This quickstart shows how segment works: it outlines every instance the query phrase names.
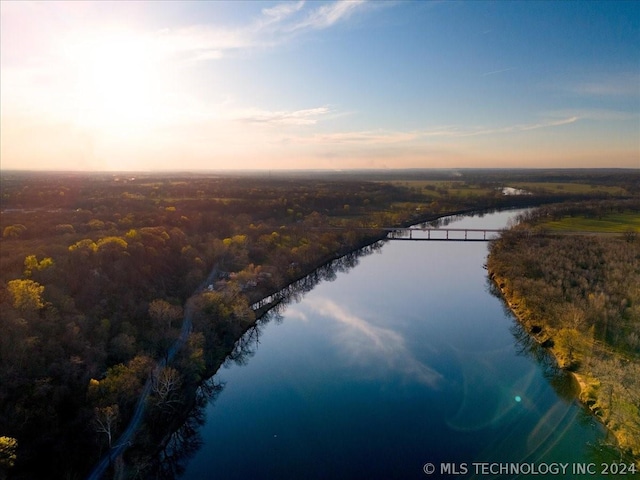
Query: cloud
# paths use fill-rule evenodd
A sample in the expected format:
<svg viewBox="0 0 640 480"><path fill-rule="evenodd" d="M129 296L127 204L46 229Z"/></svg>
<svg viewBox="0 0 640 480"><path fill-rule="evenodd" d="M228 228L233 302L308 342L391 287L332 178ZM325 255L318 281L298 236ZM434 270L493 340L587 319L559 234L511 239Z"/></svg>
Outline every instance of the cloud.
<svg viewBox="0 0 640 480"><path fill-rule="evenodd" d="M300 1L293 3L282 3L277 5L273 7L263 9L262 13L265 18L266 23L279 22L285 19L291 15L299 11L304 7L305 1Z"/></svg>
<svg viewBox="0 0 640 480"><path fill-rule="evenodd" d="M168 60L176 59L186 62L196 62L219 59L227 55L232 51L251 48L259 43L251 29L245 28L232 29L226 28L215 28L199 25L173 29L164 29L160 31L146 34Z"/></svg>
<svg viewBox="0 0 640 480"><path fill-rule="evenodd" d="M156 113L151 124L157 124L160 117L167 123L212 118L258 125L299 126L314 125L331 110L324 106L307 109L269 111L253 105L243 110L210 106L211 102L198 100L196 91L182 92L179 85L190 73L180 68L218 60L240 51L269 48L288 42L314 30L329 28L350 17L365 5L365 1L339 1L328 3L298 1L280 3L260 10L257 17L235 26L204 24L154 30L114 26L104 19L99 6L88 4L76 8L70 4L45 3L8 5L2 4L2 113L27 110L35 114L63 117L64 121L83 123L81 117L88 111L102 111L98 108L115 110L108 105L118 88L123 91L121 104L130 98L147 98ZM130 71L127 59L137 67L127 78L143 82L137 72L154 78L153 87L142 92L133 92L116 73L120 70ZM117 81L109 93L109 101L101 102L94 93L107 86L107 80L98 81L96 72L105 73ZM124 60L120 58L122 52L112 47L119 42L130 45ZM25 41L16 42L21 30L28 26L30 35ZM107 50L109 62L98 66L97 58L102 57L102 50ZM133 63L134 53L141 53Z"/></svg>
<svg viewBox="0 0 640 480"><path fill-rule="evenodd" d="M579 116L574 116L557 120L550 120L543 122L524 124L520 124L508 126L492 128L455 128L457 127L441 128L422 132L421 136L428 137L467 137L487 135L512 133L528 131L546 128L556 127L574 123L579 120Z"/></svg>
<svg viewBox="0 0 640 480"><path fill-rule="evenodd" d="M292 125L296 126L313 125L317 123L318 118L329 113L330 109L327 107L318 107L314 108L292 111L272 111L252 109L241 112L234 115L237 120L247 123L275 125Z"/></svg>
<svg viewBox="0 0 640 480"><path fill-rule="evenodd" d="M258 15L242 24L231 27L223 24L200 24L156 30L136 28L136 36L143 38L150 52L169 61L178 60L189 64L220 59L244 50L271 48L291 41L311 31L329 28L347 19L367 4L363 0L323 3L299 1L278 3L274 6L262 9ZM64 51L83 43L85 39L102 35L109 24L99 4L50 3L2 2L2 48L3 68L7 67L9 61L18 65L24 65L25 53L30 58L53 55L52 61L64 61ZM13 38L21 38L18 45ZM128 12L126 5L122 11Z"/></svg>
<svg viewBox="0 0 640 480"><path fill-rule="evenodd" d="M245 25L232 28L220 26L196 26L162 31L163 39L167 50L189 61L196 62L221 58L239 50L273 47L290 41L309 31L325 29L345 20L367 3L363 0L350 1L342 0L328 4L324 4L312 9L305 8L307 3L303 1L277 4L273 7L262 9L261 14L256 20Z"/></svg>
<svg viewBox="0 0 640 480"><path fill-rule="evenodd" d="M581 120L607 121L615 121L638 120L639 114L636 112L623 111L610 109L575 109L571 110L560 110L551 112L551 115L558 117L562 117L573 116L577 117Z"/></svg>
<svg viewBox="0 0 640 480"><path fill-rule="evenodd" d="M486 72L480 75L481 76L483 77L493 75L510 71L517 69L517 67L509 67L511 68L507 68L499 70Z"/></svg>
<svg viewBox="0 0 640 480"><path fill-rule="evenodd" d="M568 118L531 124L522 124L511 126L495 129L482 130L477 132L472 132L465 135L466 136L484 135L489 134L518 132L535 130L539 129L548 128L566 125L574 123L580 119L576 115Z"/></svg>
<svg viewBox="0 0 640 480"><path fill-rule="evenodd" d="M316 313L330 318L338 322L343 328L337 338L338 342L354 363L360 363L370 366L375 359L383 361L387 369L401 372L404 375L432 387L436 387L442 378L441 374L419 361L407 347L404 339L400 334L393 330L373 325L365 320L347 311L341 306L328 299L317 299L308 302Z"/></svg>
<svg viewBox="0 0 640 480"><path fill-rule="evenodd" d="M375 130L369 130L315 134L310 136L298 135L300 136L286 135L279 140L287 143L324 145L330 144L335 145L369 145L373 146L409 143L415 143L429 139L446 138L457 138L514 133L562 126L577 122L581 117L574 115L570 117L536 123L520 124L495 128L443 126L428 130L395 131Z"/></svg>
<svg viewBox="0 0 640 480"><path fill-rule="evenodd" d="M341 20L346 19L354 12L362 7L366 2L363 0L340 0L331 4L323 5L310 12L307 18L295 25L292 30L299 30L308 28L315 29L322 29L330 27Z"/></svg>
<svg viewBox="0 0 640 480"><path fill-rule="evenodd" d="M298 137L294 139L289 136L288 140L293 140L298 143L319 144L367 144L374 145L399 143L406 142L419 138L420 135L414 132L403 132L381 131L363 131L341 132L318 134L308 137Z"/></svg>

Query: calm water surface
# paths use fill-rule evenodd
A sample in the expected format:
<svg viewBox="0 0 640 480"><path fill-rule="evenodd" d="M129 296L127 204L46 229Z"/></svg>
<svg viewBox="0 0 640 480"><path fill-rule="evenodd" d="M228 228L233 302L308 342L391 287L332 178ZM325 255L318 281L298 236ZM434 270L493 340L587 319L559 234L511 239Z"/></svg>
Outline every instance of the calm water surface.
<svg viewBox="0 0 640 480"><path fill-rule="evenodd" d="M232 365L220 370L214 379L225 386L217 399L206 408L206 421L201 430L203 445L189 462L182 479L423 478L451 478L455 475L438 475L441 462L466 463L470 471L463 478L507 478L474 474L471 462L583 463L602 460L598 443L604 432L572 399L572 381L553 369L543 352L530 343L498 299L492 295L484 268L488 245L483 242L430 242L388 241L379 252L362 258L357 267L321 284L282 312L282 320L263 327L253 356L243 365ZM503 212L456 220L450 227L501 228L515 212ZM439 470L429 477L422 470L428 461ZM537 474L535 478L560 478Z"/></svg>

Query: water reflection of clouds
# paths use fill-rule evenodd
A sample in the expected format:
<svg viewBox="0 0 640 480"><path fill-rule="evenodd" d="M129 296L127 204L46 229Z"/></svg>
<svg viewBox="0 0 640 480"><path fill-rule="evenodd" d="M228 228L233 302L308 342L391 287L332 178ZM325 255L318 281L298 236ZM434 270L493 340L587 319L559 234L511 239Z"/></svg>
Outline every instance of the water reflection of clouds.
<svg viewBox="0 0 640 480"><path fill-rule="evenodd" d="M348 311L342 306L328 299L320 298L306 301L306 304L312 308L314 314L325 316L335 320L341 328L336 338L339 345L355 364L372 365L374 359L383 360L387 369L401 372L404 376L418 381L434 388L442 378L441 374L416 359L412 352L406 346L404 337L394 330L374 325Z"/></svg>
<svg viewBox="0 0 640 480"><path fill-rule="evenodd" d="M306 313L298 309L294 308L289 308L287 311L286 316L288 320L297 320L301 321L305 323L309 322L309 319Z"/></svg>

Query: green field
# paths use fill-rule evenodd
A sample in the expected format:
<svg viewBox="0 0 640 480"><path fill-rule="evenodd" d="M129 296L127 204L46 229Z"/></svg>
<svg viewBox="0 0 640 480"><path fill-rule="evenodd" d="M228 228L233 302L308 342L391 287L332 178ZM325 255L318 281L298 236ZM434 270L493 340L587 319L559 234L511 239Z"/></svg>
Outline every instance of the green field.
<svg viewBox="0 0 640 480"><path fill-rule="evenodd" d="M606 193L612 195L623 195L627 193L625 189L619 186L602 185L566 182L559 183L553 182L517 182L508 186L526 190L534 193L538 192L551 193L580 194L585 194Z"/></svg>
<svg viewBox="0 0 640 480"><path fill-rule="evenodd" d="M628 194L624 187L618 186L568 182L505 182L503 186L521 189L535 194L570 195L599 195L604 194L617 196ZM390 182L398 186L420 190L424 193L436 197L440 197L444 195L453 196L462 196L489 195L497 190L485 185L476 184L463 180L400 180Z"/></svg>
<svg viewBox="0 0 640 480"><path fill-rule="evenodd" d="M618 232L625 232L631 229L640 233L640 213L636 212L626 212L624 213L608 214L598 218L593 218L582 216L572 217L568 216L558 221L545 222L539 226L554 231L582 231L605 232L615 233Z"/></svg>

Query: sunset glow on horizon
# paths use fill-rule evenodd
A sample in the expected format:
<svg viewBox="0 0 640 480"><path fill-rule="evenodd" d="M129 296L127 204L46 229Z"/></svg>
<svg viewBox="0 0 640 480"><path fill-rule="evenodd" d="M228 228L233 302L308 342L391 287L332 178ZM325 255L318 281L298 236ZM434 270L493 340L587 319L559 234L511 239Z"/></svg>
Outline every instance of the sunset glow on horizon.
<svg viewBox="0 0 640 480"><path fill-rule="evenodd" d="M385 168L604 167L640 168L640 2L303 2L33 2L1 1L0 167L4 169L119 171L123 170L314 169Z"/></svg>

